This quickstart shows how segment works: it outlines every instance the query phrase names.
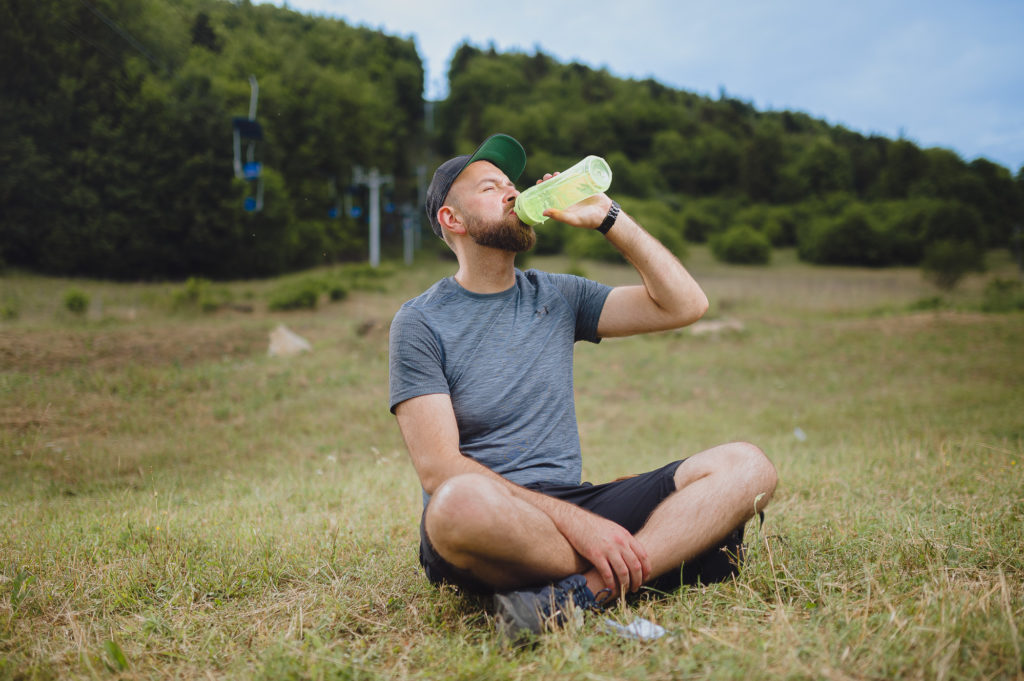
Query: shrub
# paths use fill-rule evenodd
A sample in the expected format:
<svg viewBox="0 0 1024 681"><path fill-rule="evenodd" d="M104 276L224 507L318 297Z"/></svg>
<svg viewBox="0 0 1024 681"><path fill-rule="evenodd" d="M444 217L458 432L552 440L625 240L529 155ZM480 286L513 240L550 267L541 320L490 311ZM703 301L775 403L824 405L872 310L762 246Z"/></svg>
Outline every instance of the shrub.
<svg viewBox="0 0 1024 681"><path fill-rule="evenodd" d="M340 281L327 282L326 291L329 299L333 302L337 302L345 299L348 295L348 288Z"/></svg>
<svg viewBox="0 0 1024 681"><path fill-rule="evenodd" d="M799 220L796 210L793 206L773 206L765 204L756 204L743 209L735 215L735 223L749 225L766 236L774 247L792 246L796 244L796 230Z"/></svg>
<svg viewBox="0 0 1024 681"><path fill-rule="evenodd" d="M886 201L872 204L871 209L887 239L891 264L911 265L920 263L923 255L926 240L925 235L926 226L930 213L934 211L937 202L930 199L913 199L915 200Z"/></svg>
<svg viewBox="0 0 1024 681"><path fill-rule="evenodd" d="M924 227L926 241L935 242L943 240L952 242L973 243L984 247L986 239L981 215L976 208L957 201L940 201L929 211Z"/></svg>
<svg viewBox="0 0 1024 681"><path fill-rule="evenodd" d="M214 286L208 279L197 277L190 277L181 287L172 293L172 306L179 310L198 310L202 312L212 312L219 309L231 301L231 294L226 288Z"/></svg>
<svg viewBox="0 0 1024 681"><path fill-rule="evenodd" d="M847 205L837 217L820 217L803 225L798 233L798 251L801 258L819 264L833 264L879 266L891 263L891 253L887 235L879 226L877 222L861 203L852 203Z"/></svg>
<svg viewBox="0 0 1024 681"><path fill-rule="evenodd" d="M771 244L768 237L748 225L737 225L730 228L723 233L715 235L710 240L711 251L717 259L726 262L738 264L766 264L770 261L771 253Z"/></svg>
<svg viewBox="0 0 1024 681"><path fill-rule="evenodd" d="M1019 281L1004 279L998 277L988 282L983 293L982 309L987 312L1006 312L1024 310L1024 285Z"/></svg>
<svg viewBox="0 0 1024 681"><path fill-rule="evenodd" d="M322 288L322 284L314 279L308 278L288 283L281 286L272 293L268 302L268 308L275 311L305 309L314 309L317 305Z"/></svg>
<svg viewBox="0 0 1024 681"><path fill-rule="evenodd" d="M382 264L377 267L364 263L345 266L337 274L342 285L350 289L382 292L387 290L386 284L395 274L394 266L387 264Z"/></svg>
<svg viewBox="0 0 1024 681"><path fill-rule="evenodd" d="M64 308L73 314L80 316L84 314L88 309L90 301L89 295L77 289L71 289L66 292L64 296Z"/></svg>
<svg viewBox="0 0 1024 681"><path fill-rule="evenodd" d="M984 272L984 251L976 243L944 239L930 244L926 247L921 266L925 277L944 290L952 290L969 271Z"/></svg>
<svg viewBox="0 0 1024 681"><path fill-rule="evenodd" d="M705 243L710 235L719 230L720 226L719 220L712 214L698 206L689 206L683 214L683 236L690 243Z"/></svg>

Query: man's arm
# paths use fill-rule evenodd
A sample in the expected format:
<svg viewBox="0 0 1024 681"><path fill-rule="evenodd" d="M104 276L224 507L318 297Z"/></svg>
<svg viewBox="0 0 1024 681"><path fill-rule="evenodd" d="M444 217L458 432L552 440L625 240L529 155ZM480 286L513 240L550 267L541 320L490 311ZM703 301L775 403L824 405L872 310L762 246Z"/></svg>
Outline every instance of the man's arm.
<svg viewBox="0 0 1024 681"><path fill-rule="evenodd" d="M643 281L643 285L615 287L610 293L604 305L598 324L597 332L600 337L614 337L679 328L697 321L707 311L708 301L701 288L673 254L623 211L605 236L638 271ZM544 215L577 227L595 229L604 221L612 202L605 194L598 194L563 211L554 210L545 211Z"/></svg>
<svg viewBox="0 0 1024 681"><path fill-rule="evenodd" d="M621 584L624 590L636 590L649 575L650 566L646 551L634 537L620 525L584 510L574 505L524 488L509 481L460 452L458 446L458 430L450 397L445 394L431 394L412 398L397 405L395 412L407 448L424 490L432 495L444 481L459 474L476 473L501 482L514 496L543 511L582 559L580 572L593 565L607 585Z"/></svg>

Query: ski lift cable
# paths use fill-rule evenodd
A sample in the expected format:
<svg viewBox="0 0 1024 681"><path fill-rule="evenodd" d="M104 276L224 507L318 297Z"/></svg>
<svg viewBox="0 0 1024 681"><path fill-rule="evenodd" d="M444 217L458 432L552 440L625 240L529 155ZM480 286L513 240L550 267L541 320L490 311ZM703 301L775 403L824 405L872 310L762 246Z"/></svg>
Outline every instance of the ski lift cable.
<svg viewBox="0 0 1024 681"><path fill-rule="evenodd" d="M108 26L117 33L134 48L142 54L155 66L165 71L168 69L161 63L133 36L114 21L106 16L95 7L85 0L78 1Z"/></svg>
<svg viewBox="0 0 1024 681"><path fill-rule="evenodd" d="M74 25L63 17L57 14L52 10L47 7L47 12L59 22L67 31L71 33L79 39L100 51L107 56L118 62L118 56L111 51L105 45L98 43L80 31L76 29Z"/></svg>

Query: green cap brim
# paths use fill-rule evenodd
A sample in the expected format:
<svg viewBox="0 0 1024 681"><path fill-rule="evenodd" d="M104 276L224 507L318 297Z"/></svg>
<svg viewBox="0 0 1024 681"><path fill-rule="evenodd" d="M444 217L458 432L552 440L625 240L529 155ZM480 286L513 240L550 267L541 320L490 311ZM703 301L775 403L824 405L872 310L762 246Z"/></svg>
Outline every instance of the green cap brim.
<svg viewBox="0 0 1024 681"><path fill-rule="evenodd" d="M485 160L495 165L514 183L518 180L526 166L526 156L525 151L521 144L511 136L499 133L491 136L484 141L471 156L464 167L476 161Z"/></svg>

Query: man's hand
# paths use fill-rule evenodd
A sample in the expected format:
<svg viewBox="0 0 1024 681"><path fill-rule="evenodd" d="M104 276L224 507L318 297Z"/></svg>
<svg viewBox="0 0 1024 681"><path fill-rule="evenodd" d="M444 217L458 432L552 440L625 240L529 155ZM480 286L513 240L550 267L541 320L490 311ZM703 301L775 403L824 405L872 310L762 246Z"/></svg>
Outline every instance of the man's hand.
<svg viewBox="0 0 1024 681"><path fill-rule="evenodd" d="M543 212L544 216L575 227L590 229L595 229L601 225L611 206L611 199L604 194L600 193L587 198L562 210L558 209L548 209ZM546 174L535 184L539 184L558 175L558 172L551 174Z"/></svg>
<svg viewBox="0 0 1024 681"><path fill-rule="evenodd" d="M560 530L576 551L595 568L606 586L613 589L618 585L620 592L637 591L650 575L651 568L646 550L626 529L614 522L589 512L575 514Z"/></svg>

